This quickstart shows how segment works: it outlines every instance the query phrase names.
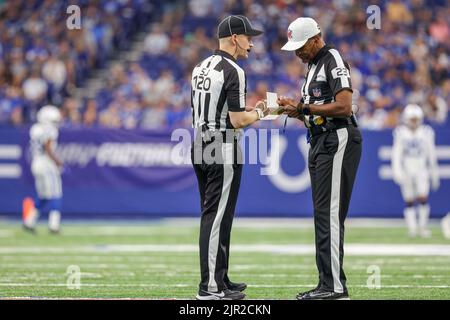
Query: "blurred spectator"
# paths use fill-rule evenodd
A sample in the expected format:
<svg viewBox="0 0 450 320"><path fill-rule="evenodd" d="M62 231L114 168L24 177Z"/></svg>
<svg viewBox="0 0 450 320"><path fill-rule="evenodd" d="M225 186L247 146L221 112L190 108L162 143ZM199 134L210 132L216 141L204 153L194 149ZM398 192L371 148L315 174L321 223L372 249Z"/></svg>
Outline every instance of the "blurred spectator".
<svg viewBox="0 0 450 320"><path fill-rule="evenodd" d="M12 78L11 81L11 85L16 86L21 86L26 77L28 72L28 68L25 61L23 57L23 50L16 48L11 50L10 55L10 61L7 61L9 69L4 73L9 72Z"/></svg>
<svg viewBox="0 0 450 320"><path fill-rule="evenodd" d="M67 74L66 68L63 62L56 57L53 53L48 60L44 64L42 69L43 77L52 85L55 90L60 91L63 86L66 80Z"/></svg>
<svg viewBox="0 0 450 320"><path fill-rule="evenodd" d="M448 107L444 99L437 94L432 92L428 97L423 106L424 111L426 120L433 124L437 125L441 125L445 123L447 119Z"/></svg>
<svg viewBox="0 0 450 320"><path fill-rule="evenodd" d="M152 55L160 55L165 53L168 51L170 40L168 36L164 31L161 25L156 23L152 26L152 31L145 39L145 47L147 52Z"/></svg>
<svg viewBox="0 0 450 320"><path fill-rule="evenodd" d="M82 121L80 109L81 107L81 103L77 100L73 98L70 98L65 101L61 111L63 116L63 124L67 126L76 126L81 125Z"/></svg>
<svg viewBox="0 0 450 320"><path fill-rule="evenodd" d="M151 17L155 17L162 11L158 6L161 1L151 0L154 6L142 6L142 1L115 1L109 0L93 2L83 1L77 2L83 14L81 30L69 30L61 17L66 17L66 9L71 3L67 0L56 1L46 0L17 0L4 2L0 7L0 83L0 91L11 92L10 88L21 87L20 94L24 101L18 104L18 98L6 94L1 98L0 124L9 123L19 124L32 122L37 109L47 102L62 105L64 98L71 94L76 86L80 86L95 68L102 67L112 55L113 50L126 49L132 39L132 35L144 27ZM72 121L80 123L80 117L77 112L69 110L67 124ZM74 104L69 101L68 105Z"/></svg>
<svg viewBox="0 0 450 320"><path fill-rule="evenodd" d="M13 126L18 126L23 124L24 123L23 114L21 109L17 107L15 107L11 112L10 121Z"/></svg>
<svg viewBox="0 0 450 320"><path fill-rule="evenodd" d="M450 78L447 78L443 83L441 87L442 91L441 91L442 93L441 94L443 98L446 102L447 103L447 107L450 108Z"/></svg>
<svg viewBox="0 0 450 320"><path fill-rule="evenodd" d="M212 0L190 0L189 3L189 9L193 16L198 17L206 17L210 12L213 4Z"/></svg>
<svg viewBox="0 0 450 320"><path fill-rule="evenodd" d="M153 106L146 106L143 112L142 119L140 124L141 128L146 129L157 129L163 127L167 125L167 110L168 100L162 99Z"/></svg>
<svg viewBox="0 0 450 320"><path fill-rule="evenodd" d="M11 86L6 89L6 92L0 92L0 122L10 123L15 126L20 125L24 123L23 114L23 108L24 104L23 95L20 88Z"/></svg>
<svg viewBox="0 0 450 320"><path fill-rule="evenodd" d="M121 127L127 129L133 129L137 128L141 115L140 105L136 99L127 98L126 100L121 107L121 110L119 114L120 119L121 123Z"/></svg>
<svg viewBox="0 0 450 320"><path fill-rule="evenodd" d="M121 123L119 113L120 107L117 103L113 103L106 109L100 112L99 120L99 124L104 127L109 128L119 128L121 127Z"/></svg>
<svg viewBox="0 0 450 320"><path fill-rule="evenodd" d="M67 70L65 65L63 61L59 60L56 54L52 54L48 60L43 64L42 70L43 78L49 83L50 99L53 104L60 105L62 101L62 97L67 78Z"/></svg>
<svg viewBox="0 0 450 320"><path fill-rule="evenodd" d="M35 38L37 39L33 39L34 45L27 51L25 56L28 63L41 65L45 62L49 55L45 44L43 39L39 37Z"/></svg>
<svg viewBox="0 0 450 320"><path fill-rule="evenodd" d="M156 103L157 104L161 101L165 101L169 100L172 96L174 92L175 85L175 81L173 76L170 70L163 70L160 77L154 82L153 89L153 99Z"/></svg>
<svg viewBox="0 0 450 320"><path fill-rule="evenodd" d="M46 103L48 86L46 81L41 78L39 68L33 68L29 77L23 82L22 87L24 97L27 101L27 108L25 116L26 120L33 121L38 110L41 107Z"/></svg>
<svg viewBox="0 0 450 320"><path fill-rule="evenodd" d="M436 21L431 23L429 29L430 35L438 42L444 43L449 41L450 35L450 29L448 24L448 20L446 18L445 13L441 12L437 12L437 19Z"/></svg>
<svg viewBox="0 0 450 320"><path fill-rule="evenodd" d="M189 126L190 108L190 73L197 62L217 48L216 29L219 20L229 14L245 14L265 32L263 36L255 41L251 54L255 59L237 62L247 68L247 98L249 102L264 97L267 90L299 98L306 67L280 49L286 39L285 31L290 22L299 16L314 16L322 26L322 33L326 43L337 47L346 57L352 69L352 79L361 127L373 130L395 127L401 109L409 102L423 106L427 115L427 120L436 125L448 124L447 112L450 99L449 61L450 47L448 43L450 29L447 17L450 12L444 1L400 0L375 2L381 7L382 30L369 30L366 26L366 8L372 3L368 0L358 1L247 1L226 0L214 2L210 0L169 1L147 0L151 10L147 10L137 1L114 1L84 2L80 4L83 13L82 30L69 30L58 20L59 12L64 11L69 1L16 0L5 2L0 12L0 37L0 124L26 124L31 120L36 109L46 100L66 107L76 104L71 100L77 86L85 85L87 77L95 74L95 68L103 68L116 50L128 50L133 33L152 28L143 40L144 50L142 56L130 64L120 60L107 70L107 77L94 99L87 102L86 107L81 114L81 101L67 113L66 125L96 125L114 128L164 128L176 126ZM283 126L284 117L260 125ZM288 122L288 126L298 126L296 121Z"/></svg>
<svg viewBox="0 0 450 320"><path fill-rule="evenodd" d="M411 24L413 20L413 17L410 11L405 3L404 3L400 0L391 0L387 5L387 11L389 20L393 22L398 23Z"/></svg>
<svg viewBox="0 0 450 320"><path fill-rule="evenodd" d="M94 99L90 99L87 103L85 110L83 114L83 125L87 127L92 127L96 125L97 119L97 104L95 100Z"/></svg>

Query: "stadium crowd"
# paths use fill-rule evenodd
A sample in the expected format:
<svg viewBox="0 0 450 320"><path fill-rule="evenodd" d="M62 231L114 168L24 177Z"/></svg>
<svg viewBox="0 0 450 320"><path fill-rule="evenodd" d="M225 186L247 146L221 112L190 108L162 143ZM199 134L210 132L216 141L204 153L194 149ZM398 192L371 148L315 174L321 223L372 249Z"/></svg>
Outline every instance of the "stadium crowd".
<svg viewBox="0 0 450 320"><path fill-rule="evenodd" d="M279 50L286 40L286 29L290 22L300 16L312 16L320 23L325 41L337 47L351 65L355 104L359 107L358 117L362 128L376 130L395 127L404 106L408 103L417 103L423 107L428 122L435 126L450 126L450 121L447 116L450 97L449 59L450 41L449 8L445 0L343 1L308 0L302 1L281 0L275 1L226 0L154 1L137 0L119 1L80 1L82 29L69 31L65 25L67 1L22 1L4 2L0 8L0 125L21 125L33 122L36 109L49 102L62 108L65 126L98 126L112 128L136 128L155 129L171 127L190 127L190 74L195 64L217 47L216 30L218 22L227 14L245 14L259 28L265 31L264 35L254 39L254 46L248 60L239 62L247 71L248 106L264 97L267 90L299 98L305 68L295 56ZM79 86L119 50L127 50L133 34L149 29L144 42L144 52L137 61L119 62L110 67L105 82L94 98L77 99L72 94L74 88ZM367 13L367 7L375 4L381 8L381 29L368 29L366 22L371 13ZM299 125L298 121L290 121L287 125ZM263 125L275 125L268 122Z"/></svg>

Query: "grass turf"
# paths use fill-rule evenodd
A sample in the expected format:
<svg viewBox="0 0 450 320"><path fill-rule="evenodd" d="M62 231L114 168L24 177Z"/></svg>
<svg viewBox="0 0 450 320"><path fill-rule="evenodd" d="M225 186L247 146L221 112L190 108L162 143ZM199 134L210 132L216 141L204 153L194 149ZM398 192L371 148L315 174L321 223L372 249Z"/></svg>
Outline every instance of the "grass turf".
<svg viewBox="0 0 450 320"><path fill-rule="evenodd" d="M198 227L195 223L149 222L138 224L105 224L80 223L63 225L62 235L49 235L44 224L39 226L37 235L26 234L18 224L0 222L0 298L28 297L35 298L113 298L194 299L199 279L199 263L196 249L198 238ZM380 254L376 256L370 255L346 255L344 262L349 292L352 299L450 299L450 256L392 256ZM297 293L311 288L317 284L317 273L313 254L297 254L282 252L270 252L235 251L231 249L229 274L233 281L244 281L250 285L246 291L248 299L294 299ZM312 245L314 237L312 225L302 227L271 224L259 227L251 227L237 223L233 228L231 245L287 245ZM407 237L405 227L361 227L353 226L346 229L346 244L423 244L450 245L449 241L442 237L437 226L432 227L433 237L426 239L411 239ZM69 265L77 265L81 271L81 289L69 289L67 285L68 275L66 271ZM368 289L368 266L378 266L381 272L381 289ZM167 245L169 249L181 244L188 245L188 250L141 250L140 245ZM112 245L129 245L116 250L106 250Z"/></svg>

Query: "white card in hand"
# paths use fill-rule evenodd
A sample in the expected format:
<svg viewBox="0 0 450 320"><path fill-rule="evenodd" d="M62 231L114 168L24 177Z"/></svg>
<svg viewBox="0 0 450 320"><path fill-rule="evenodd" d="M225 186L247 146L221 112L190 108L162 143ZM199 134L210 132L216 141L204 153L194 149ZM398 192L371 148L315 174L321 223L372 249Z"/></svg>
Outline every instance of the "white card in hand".
<svg viewBox="0 0 450 320"><path fill-rule="evenodd" d="M278 105L277 100L278 98L276 93L272 92L267 92L266 95L267 105L270 111L269 110L269 115L268 115L260 120L273 120L279 117L279 115L283 113L284 109Z"/></svg>
<svg viewBox="0 0 450 320"><path fill-rule="evenodd" d="M267 106L270 108L278 108L277 98L277 94L273 92L267 92L266 94L267 102Z"/></svg>

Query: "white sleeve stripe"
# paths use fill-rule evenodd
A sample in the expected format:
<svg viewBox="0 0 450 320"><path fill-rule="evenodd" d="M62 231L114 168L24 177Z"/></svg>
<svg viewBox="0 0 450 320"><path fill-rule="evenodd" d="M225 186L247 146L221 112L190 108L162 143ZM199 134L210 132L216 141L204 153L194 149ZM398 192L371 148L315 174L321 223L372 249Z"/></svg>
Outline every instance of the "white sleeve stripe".
<svg viewBox="0 0 450 320"><path fill-rule="evenodd" d="M346 67L339 53L336 49L330 49L329 51L333 56L335 60L337 67L346 69ZM350 87L350 85L347 77L346 76L342 76L338 78L341 80L341 88Z"/></svg>
<svg viewBox="0 0 450 320"><path fill-rule="evenodd" d="M240 106L241 108L245 108L245 75L242 69L240 71L238 68L239 84L239 94Z"/></svg>
<svg viewBox="0 0 450 320"><path fill-rule="evenodd" d="M304 84L304 88L306 95L305 100L305 104L309 104L310 103L309 86L315 73L315 71L317 67L317 65L313 64L311 68L308 72L308 76L305 86Z"/></svg>
<svg viewBox="0 0 450 320"><path fill-rule="evenodd" d="M245 108L245 74L242 68L233 61L227 58L226 58L229 63L236 69L239 79L239 103L241 109Z"/></svg>

